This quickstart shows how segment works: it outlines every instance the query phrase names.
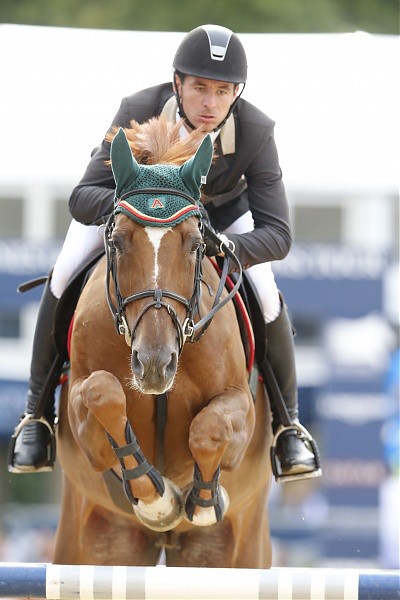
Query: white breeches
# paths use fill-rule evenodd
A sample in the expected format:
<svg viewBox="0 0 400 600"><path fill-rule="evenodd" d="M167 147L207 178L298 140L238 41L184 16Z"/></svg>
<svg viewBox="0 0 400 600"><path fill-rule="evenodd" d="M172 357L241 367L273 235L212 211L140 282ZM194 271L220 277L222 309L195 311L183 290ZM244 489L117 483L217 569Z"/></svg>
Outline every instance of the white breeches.
<svg viewBox="0 0 400 600"><path fill-rule="evenodd" d="M264 318L267 323L273 322L279 315L281 310L281 306L279 294L272 270L270 261L249 267L246 272L253 283L258 293L262 307ZM250 210L225 229L223 233L234 233L239 234L248 232L254 229L253 219Z"/></svg>
<svg viewBox="0 0 400 600"><path fill-rule="evenodd" d="M66 235L65 241L55 264L50 285L52 293L58 298L60 298L76 268L84 262L94 250L99 249L104 246L103 235L103 228L99 229L97 225L88 226L72 220ZM267 323L274 321L279 315L281 310L279 294L270 263L266 262L248 268L246 272L251 279L255 286L261 301L264 317ZM254 226L250 211L243 215L227 228L223 233L244 233L252 230Z"/></svg>
<svg viewBox="0 0 400 600"><path fill-rule="evenodd" d="M98 225L84 225L78 222L73 219L67 232L63 246L54 266L50 287L55 297L60 298L70 278L78 267L85 261L94 250L99 249L104 246L104 242L102 233L104 228L99 229Z"/></svg>

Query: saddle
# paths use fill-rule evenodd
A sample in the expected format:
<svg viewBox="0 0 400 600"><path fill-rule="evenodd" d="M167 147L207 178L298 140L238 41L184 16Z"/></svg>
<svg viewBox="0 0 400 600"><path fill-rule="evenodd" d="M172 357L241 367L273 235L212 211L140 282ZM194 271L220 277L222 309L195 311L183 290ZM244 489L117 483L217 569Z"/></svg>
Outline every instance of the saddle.
<svg viewBox="0 0 400 600"><path fill-rule="evenodd" d="M104 249L100 248L89 255L86 260L75 272L70 279L63 293L58 302L55 314L54 323L54 342L60 356L65 360L69 360L69 338L71 325L76 306L82 291L92 271L104 254Z"/></svg>

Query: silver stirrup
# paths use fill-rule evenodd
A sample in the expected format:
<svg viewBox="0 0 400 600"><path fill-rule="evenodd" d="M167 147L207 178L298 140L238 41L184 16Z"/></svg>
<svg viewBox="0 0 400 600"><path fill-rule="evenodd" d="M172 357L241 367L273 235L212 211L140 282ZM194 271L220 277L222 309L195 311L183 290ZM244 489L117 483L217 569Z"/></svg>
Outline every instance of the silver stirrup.
<svg viewBox="0 0 400 600"><path fill-rule="evenodd" d="M11 438L8 455L8 471L12 473L46 472L53 470L55 461L56 449L56 443L54 429L43 416L35 418L33 414L25 413L25 414L15 428ZM46 426L50 433L48 456L46 465L38 469L22 469L14 464L15 446L17 439L23 428L31 422L37 422ZM58 424L58 418L55 416L54 427Z"/></svg>
<svg viewBox="0 0 400 600"><path fill-rule="evenodd" d="M276 481L288 482L319 477L322 475L318 446L306 428L297 422L294 422L286 426L281 425L277 430L272 441L270 452L272 469ZM277 441L283 431L294 430L299 433L298 437L304 442L307 449L312 453L314 460L314 468L310 471L295 473L287 475L283 474L279 460L276 454L276 449Z"/></svg>

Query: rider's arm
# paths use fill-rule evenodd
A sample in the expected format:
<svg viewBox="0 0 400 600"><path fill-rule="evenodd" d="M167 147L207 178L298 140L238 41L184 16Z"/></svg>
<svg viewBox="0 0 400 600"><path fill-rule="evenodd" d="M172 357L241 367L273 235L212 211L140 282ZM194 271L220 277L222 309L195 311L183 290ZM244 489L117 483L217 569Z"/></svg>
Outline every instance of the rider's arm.
<svg viewBox="0 0 400 600"><path fill-rule="evenodd" d="M93 152L91 160L82 179L72 192L69 203L70 212L75 219L84 224L99 223L112 212L113 206L115 184L111 168L104 163L110 159L110 143L104 140ZM142 90L123 99L119 109L113 120L109 132L113 126L118 127L129 128L132 118L141 123L159 114L168 98L172 95L172 85L169 83L163 84Z"/></svg>
<svg viewBox="0 0 400 600"><path fill-rule="evenodd" d="M288 203L284 186L275 143L273 135L273 121L266 131L258 153L253 158L246 169L245 174L248 186L247 191L249 207L254 221L254 231L242 234L228 234L228 238L234 242L236 250L235 251L242 265L249 266L265 262L283 259L289 252L292 240Z"/></svg>
<svg viewBox="0 0 400 600"><path fill-rule="evenodd" d="M69 209L74 219L84 224L100 223L108 215L112 212L113 207L115 184L111 168L104 162L110 159L110 143L104 140L101 144L93 150L91 158L84 175L80 182L73 190L69 200ZM120 108L113 120L110 130L112 126L129 127L130 122L127 102L125 98L121 104Z"/></svg>

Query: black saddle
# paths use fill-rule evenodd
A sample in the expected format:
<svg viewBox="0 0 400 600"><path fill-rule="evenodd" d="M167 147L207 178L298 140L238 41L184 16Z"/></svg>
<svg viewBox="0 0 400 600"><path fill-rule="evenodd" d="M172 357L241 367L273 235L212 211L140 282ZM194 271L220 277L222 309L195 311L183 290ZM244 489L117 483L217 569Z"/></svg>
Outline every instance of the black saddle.
<svg viewBox="0 0 400 600"><path fill-rule="evenodd" d="M98 249L91 254L80 266L72 276L68 282L67 286L57 304L54 321L54 342L59 354L64 360L68 360L68 351L67 347L69 327L78 301L81 293L92 271L104 254L104 249Z"/></svg>

